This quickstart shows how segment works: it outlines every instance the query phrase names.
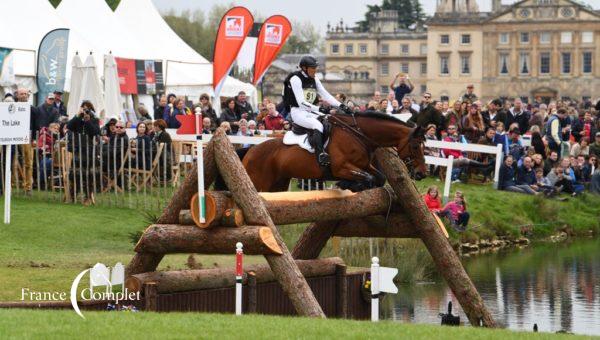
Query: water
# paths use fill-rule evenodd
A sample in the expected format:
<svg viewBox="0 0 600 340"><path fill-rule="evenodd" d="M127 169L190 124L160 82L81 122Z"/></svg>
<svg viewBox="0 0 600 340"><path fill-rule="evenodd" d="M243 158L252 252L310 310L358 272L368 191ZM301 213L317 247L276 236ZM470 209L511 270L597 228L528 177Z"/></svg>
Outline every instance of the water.
<svg viewBox="0 0 600 340"><path fill-rule="evenodd" d="M578 334L600 335L600 240L582 240L567 244L537 244L527 248L477 256L463 260L463 264L497 322L510 329L532 331L534 322L538 324L539 332L554 332L562 330ZM459 314L462 323L468 321L458 302L442 279L438 278L434 282L405 285L400 285L398 295L387 295L381 304L382 319L392 319L400 322L440 324L438 313L446 311L448 300L453 302L454 314Z"/></svg>

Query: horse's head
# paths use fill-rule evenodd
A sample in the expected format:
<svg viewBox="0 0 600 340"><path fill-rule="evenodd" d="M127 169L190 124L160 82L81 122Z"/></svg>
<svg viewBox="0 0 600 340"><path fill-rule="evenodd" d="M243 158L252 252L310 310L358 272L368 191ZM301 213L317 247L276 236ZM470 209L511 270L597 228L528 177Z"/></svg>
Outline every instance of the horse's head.
<svg viewBox="0 0 600 340"><path fill-rule="evenodd" d="M424 143L425 141L423 129L419 126L413 130L405 144L398 146L398 153L400 158L402 159L409 170L412 178L417 180L421 180L426 177L426 172L427 170L424 155Z"/></svg>

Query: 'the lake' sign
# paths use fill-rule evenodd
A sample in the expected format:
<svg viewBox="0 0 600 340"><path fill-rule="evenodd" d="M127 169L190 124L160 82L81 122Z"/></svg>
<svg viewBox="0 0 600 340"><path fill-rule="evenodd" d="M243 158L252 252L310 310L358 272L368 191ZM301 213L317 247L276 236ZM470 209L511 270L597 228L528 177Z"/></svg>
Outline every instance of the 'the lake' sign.
<svg viewBox="0 0 600 340"><path fill-rule="evenodd" d="M30 143L30 103L12 103L2 102L0 105L0 145L26 144Z"/></svg>

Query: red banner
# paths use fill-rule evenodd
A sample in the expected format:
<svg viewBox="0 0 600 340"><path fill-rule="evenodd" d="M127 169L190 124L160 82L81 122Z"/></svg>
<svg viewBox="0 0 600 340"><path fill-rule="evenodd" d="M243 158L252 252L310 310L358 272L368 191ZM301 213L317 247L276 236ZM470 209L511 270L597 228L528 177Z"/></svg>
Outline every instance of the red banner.
<svg viewBox="0 0 600 340"><path fill-rule="evenodd" d="M260 31L256 48L255 58L253 83L256 85L263 76L287 40L292 30L291 23L286 17L279 15L275 15L268 18L263 24Z"/></svg>
<svg viewBox="0 0 600 340"><path fill-rule="evenodd" d="M115 58L117 64L117 68L119 80L120 88L122 94L138 94L138 88L136 74L136 60L130 59L119 58Z"/></svg>
<svg viewBox="0 0 600 340"><path fill-rule="evenodd" d="M245 39L253 25L254 19L249 10L243 7L234 7L225 13L220 23L215 42L213 65L213 86L215 93L219 93L223 82L229 72L234 61L235 61Z"/></svg>

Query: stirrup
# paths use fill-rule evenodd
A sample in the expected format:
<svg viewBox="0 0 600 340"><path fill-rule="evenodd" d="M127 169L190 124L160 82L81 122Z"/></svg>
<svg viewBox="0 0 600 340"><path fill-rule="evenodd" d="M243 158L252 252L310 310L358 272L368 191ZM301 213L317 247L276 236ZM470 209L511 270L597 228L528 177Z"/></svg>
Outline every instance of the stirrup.
<svg viewBox="0 0 600 340"><path fill-rule="evenodd" d="M321 166L328 167L330 164L330 157L328 153L323 152L318 155L318 162Z"/></svg>

